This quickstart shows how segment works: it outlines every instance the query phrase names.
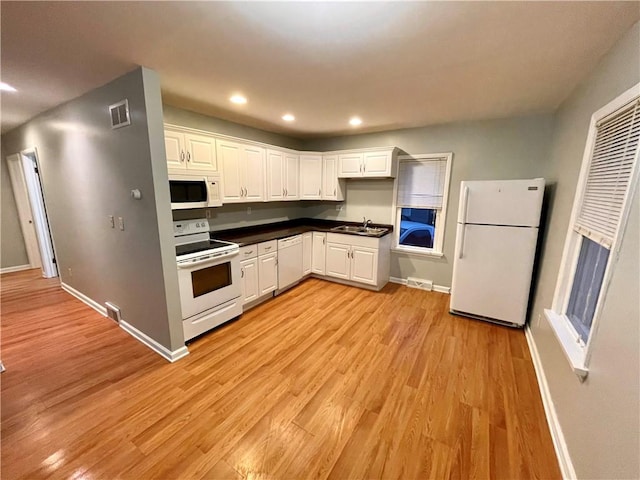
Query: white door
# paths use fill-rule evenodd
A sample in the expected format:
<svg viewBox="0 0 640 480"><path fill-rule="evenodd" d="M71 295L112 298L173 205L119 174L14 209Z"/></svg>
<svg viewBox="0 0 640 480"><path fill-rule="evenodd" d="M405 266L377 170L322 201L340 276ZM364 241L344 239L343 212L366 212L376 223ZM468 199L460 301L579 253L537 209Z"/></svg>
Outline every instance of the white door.
<svg viewBox="0 0 640 480"><path fill-rule="evenodd" d="M272 201L284 200L285 195L285 169L284 154L281 152L269 150L267 152L267 166L266 171L268 200Z"/></svg>
<svg viewBox="0 0 640 480"><path fill-rule="evenodd" d="M259 296L258 271L258 259L256 258L251 259L240 262L241 270L241 280L243 299L243 303L245 304L258 298Z"/></svg>
<svg viewBox="0 0 640 480"><path fill-rule="evenodd" d="M357 177L362 176L362 161L363 157L361 153L359 154L348 154L340 155L339 158L338 177L346 178L353 177Z"/></svg>
<svg viewBox="0 0 640 480"><path fill-rule="evenodd" d="M184 140L183 134L172 130L165 130L164 132L166 156L168 169L175 170L186 170L186 160Z"/></svg>
<svg viewBox="0 0 640 480"><path fill-rule="evenodd" d="M458 222L491 225L512 225L537 227L539 223L544 192L544 179L534 179L530 180L494 181L479 181L461 182L461 187Z"/></svg>
<svg viewBox="0 0 640 480"><path fill-rule="evenodd" d="M300 155L300 199L305 200L321 199L322 175L322 155Z"/></svg>
<svg viewBox="0 0 640 480"><path fill-rule="evenodd" d="M363 176L369 177L391 176L391 152L378 153L372 152L366 153L365 151L363 161Z"/></svg>
<svg viewBox="0 0 640 480"><path fill-rule="evenodd" d="M244 181L245 195L245 201L249 201L256 202L265 200L264 186L265 170L265 160L266 156L264 148L246 145L242 147L244 152L243 167L243 173L242 177Z"/></svg>
<svg viewBox="0 0 640 480"><path fill-rule="evenodd" d="M278 289L277 268L277 253L275 253L265 255L258 257L258 267L259 289L261 296L274 291Z"/></svg>
<svg viewBox="0 0 640 480"><path fill-rule="evenodd" d="M286 176L285 187L285 196L287 200L295 200L299 199L300 168L299 167L299 156L294 154L285 154L284 159Z"/></svg>
<svg viewBox="0 0 640 480"><path fill-rule="evenodd" d="M303 234L302 238L303 246L303 276L310 274L312 270L312 257L313 251L312 244L312 232L308 232Z"/></svg>
<svg viewBox="0 0 640 480"><path fill-rule="evenodd" d="M231 142L221 141L217 141L217 156L222 172L222 203L236 203L244 201L244 193L241 175L241 166L240 162L241 156L241 149L240 145Z"/></svg>
<svg viewBox="0 0 640 480"><path fill-rule="evenodd" d="M351 266L351 279L356 282L365 283L373 285L377 284L377 273L378 251L379 250L375 249L357 246L353 246L351 252L352 259Z"/></svg>
<svg viewBox="0 0 640 480"><path fill-rule="evenodd" d="M521 325L525 322L538 230L538 228L489 226L484 225L458 224L451 296L451 309L459 312L472 314Z"/></svg>
<svg viewBox="0 0 640 480"><path fill-rule="evenodd" d="M188 133L184 135L187 154L187 169L213 172L217 170L216 154L215 139L207 136L192 134Z"/></svg>
<svg viewBox="0 0 640 480"><path fill-rule="evenodd" d="M326 233L320 232L313 232L312 239L312 273L321 275L325 275L326 251Z"/></svg>
<svg viewBox="0 0 640 480"><path fill-rule="evenodd" d="M7 161L8 169L18 212L19 219L29 262L31 268L41 268L42 264L34 222L25 178L22 166L20 154L15 154L7 157Z"/></svg>
<svg viewBox="0 0 640 480"><path fill-rule="evenodd" d="M337 169L338 159L337 155L331 155L327 156L323 156L323 175L322 173L323 183L322 190L324 199L333 200L337 200L338 178L338 174Z"/></svg>
<svg viewBox="0 0 640 480"><path fill-rule="evenodd" d="M347 280L350 280L350 262L351 264L350 251L351 247L347 245L331 243L327 243L326 248L326 275Z"/></svg>

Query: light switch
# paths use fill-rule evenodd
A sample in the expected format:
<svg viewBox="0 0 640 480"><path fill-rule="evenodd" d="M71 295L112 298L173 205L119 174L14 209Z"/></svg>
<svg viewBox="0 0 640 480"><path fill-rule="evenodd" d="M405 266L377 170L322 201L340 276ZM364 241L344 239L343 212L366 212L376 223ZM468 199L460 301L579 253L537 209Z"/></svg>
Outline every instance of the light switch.
<svg viewBox="0 0 640 480"><path fill-rule="evenodd" d="M118 221L119 229L123 231L124 231L124 222L123 217L118 217Z"/></svg>
<svg viewBox="0 0 640 480"><path fill-rule="evenodd" d="M108 215L108 217L111 228L115 228L115 223L114 216L112 215Z"/></svg>

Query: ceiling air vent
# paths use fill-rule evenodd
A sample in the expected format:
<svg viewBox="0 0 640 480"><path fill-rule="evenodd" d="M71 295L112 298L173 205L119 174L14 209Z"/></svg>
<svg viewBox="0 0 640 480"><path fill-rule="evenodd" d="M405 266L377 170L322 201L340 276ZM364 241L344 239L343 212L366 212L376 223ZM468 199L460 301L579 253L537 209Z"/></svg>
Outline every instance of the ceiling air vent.
<svg viewBox="0 0 640 480"><path fill-rule="evenodd" d="M129 111L128 100L126 99L114 104L109 106L109 110L111 119L111 124L113 129L114 129L129 125L131 123Z"/></svg>

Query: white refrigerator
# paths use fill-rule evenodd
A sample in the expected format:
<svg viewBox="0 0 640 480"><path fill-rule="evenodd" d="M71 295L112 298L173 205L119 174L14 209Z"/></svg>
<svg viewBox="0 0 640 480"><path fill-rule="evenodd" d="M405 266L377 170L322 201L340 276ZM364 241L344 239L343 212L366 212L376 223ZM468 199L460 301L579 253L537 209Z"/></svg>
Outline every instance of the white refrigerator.
<svg viewBox="0 0 640 480"><path fill-rule="evenodd" d="M519 327L524 325L526 318L545 183L543 178L527 180L489 181L462 181L461 186L450 307L452 313Z"/></svg>

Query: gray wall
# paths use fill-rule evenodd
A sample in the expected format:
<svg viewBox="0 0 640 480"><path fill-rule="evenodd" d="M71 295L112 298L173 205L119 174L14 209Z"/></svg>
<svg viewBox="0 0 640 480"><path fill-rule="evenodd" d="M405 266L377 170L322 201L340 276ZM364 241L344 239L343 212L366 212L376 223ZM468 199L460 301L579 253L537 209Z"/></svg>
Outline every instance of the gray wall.
<svg viewBox="0 0 640 480"><path fill-rule="evenodd" d="M533 303L532 332L537 345L551 394L578 478L640 478L640 312L638 298L640 291L640 243L639 239L640 201L638 191L632 201L630 218L595 336L587 381L581 383L571 370L558 342L544 318L543 309L551 306L591 117L594 112L640 81L640 24L636 24L628 33L602 60L598 67L558 110L550 166L546 176L557 184L549 210L536 295Z"/></svg>
<svg viewBox="0 0 640 480"><path fill-rule="evenodd" d="M0 268L27 265L29 261L22 232L20 226L18 214L10 178L6 161L6 156L16 152L7 152L3 141L1 151L0 188L1 192L0 219Z"/></svg>
<svg viewBox="0 0 640 480"><path fill-rule="evenodd" d="M548 167L553 118L549 115L527 117L471 122L392 131L311 141L305 145L306 149L325 151L331 150L394 145L409 154L453 152L452 170L444 238L444 258L429 258L393 253L391 260L391 276L402 278L412 276L431 280L437 285L447 286L451 284L460 180L511 179L542 177ZM348 180L345 206L342 212L336 212L334 204L306 207L307 215L320 218L362 221L363 215L379 223L393 223L392 201L393 197L393 180Z"/></svg>
<svg viewBox="0 0 640 480"><path fill-rule="evenodd" d="M6 152L16 152L29 147L36 147L39 155L44 192L62 281L101 304L110 300L121 307L124 320L171 350L183 345L180 309L175 303L178 286L171 232L171 217L162 127L162 108L159 84L156 74L141 67L134 71L67 103L42 114L26 124L3 135L2 142ZM111 130L107 106L128 97L132 121L132 126ZM126 231L110 228L107 215L123 216ZM138 202L130 197L130 189L141 189L144 198ZM168 270L168 256L172 257L172 268Z"/></svg>

